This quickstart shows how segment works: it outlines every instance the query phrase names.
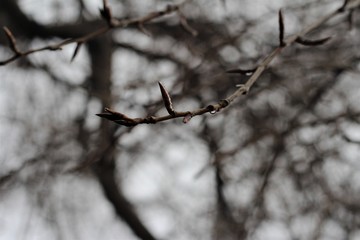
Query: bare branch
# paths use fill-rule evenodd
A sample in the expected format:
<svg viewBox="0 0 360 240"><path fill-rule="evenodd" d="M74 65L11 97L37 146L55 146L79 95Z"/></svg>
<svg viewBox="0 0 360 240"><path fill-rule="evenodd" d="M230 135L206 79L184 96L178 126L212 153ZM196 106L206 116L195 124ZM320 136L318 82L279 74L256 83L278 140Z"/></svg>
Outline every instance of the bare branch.
<svg viewBox="0 0 360 240"><path fill-rule="evenodd" d="M156 239L142 221L140 217L139 217L130 201L126 198L119 187L116 177L116 169L112 159L109 164L107 161L100 161L96 163L93 167L94 171L99 182L104 192L105 197L111 202L118 216L124 220L139 239L154 240ZM102 158L110 158L106 156Z"/></svg>
<svg viewBox="0 0 360 240"><path fill-rule="evenodd" d="M179 10L177 11L180 19L180 22L184 29L194 36L197 36L198 34L198 32L189 25L186 18L183 13Z"/></svg>
<svg viewBox="0 0 360 240"><path fill-rule="evenodd" d="M15 55L7 59L0 62L0 67L14 61L22 57L24 57L34 53L49 50L51 51L56 50L61 50L61 48L67 45L74 43L84 43L109 31L115 28L124 28L130 26L140 26L166 15L176 12L185 4L189 2L189 0L185 0L185 1L179 4L175 5L168 5L165 9L156 12L152 12L142 17L137 18L129 19L118 20L112 17L110 9L108 5L107 0L103 0L104 9L100 10L102 17L107 21L108 25L100 28L84 36L77 38L73 38L62 41L56 44L46 46L38 48L32 49L22 52L19 51L15 52L17 48L13 43L16 43L15 39L11 33L7 28L3 28L11 43L11 48Z"/></svg>
<svg viewBox="0 0 360 240"><path fill-rule="evenodd" d="M154 116L151 116L143 118L130 118L123 114L109 109L110 108L106 108L104 113L95 114L98 116L115 122L121 125L130 127L135 126L139 124L154 124L171 119L180 118L184 118L183 121L184 123L188 123L193 116L202 115L206 113L210 113L214 114L224 108L229 104L227 100L220 100L218 103L202 108L197 109L192 111L180 112L174 112L173 116L171 114L163 116L158 117Z"/></svg>
<svg viewBox="0 0 360 240"><path fill-rule="evenodd" d="M8 29L5 25L3 28L3 29L7 37L9 42L10 48L15 54L16 55L21 55L21 53L18 48L16 42L16 40L9 28Z"/></svg>
<svg viewBox="0 0 360 240"><path fill-rule="evenodd" d="M190 111L180 112L176 112L172 115L168 115L159 117L153 116L142 118L130 118L130 121L126 121L105 109L106 113L97 114L98 116L115 122L121 125L128 126L134 126L140 124L153 124L175 118L183 117L183 122L185 123L189 122L191 118L198 115L202 115L206 113L211 113L213 114L227 107L235 100L241 96L248 93L251 88L274 59L280 54L282 49L290 46L294 43L299 41L305 35L322 25L330 19L342 13L343 12L338 9L319 19L312 24L306 27L301 31L285 39L284 38L284 25L281 10L279 12L280 46L276 48L262 60L255 70L229 70L228 73L253 73L245 84L240 85L238 89L225 99L221 100L217 103L201 108ZM360 6L360 0L355 4L351 5L351 8L347 8L349 11L354 8ZM321 39L321 43L325 42L329 39ZM149 15L146 19L150 17L154 17L154 15Z"/></svg>

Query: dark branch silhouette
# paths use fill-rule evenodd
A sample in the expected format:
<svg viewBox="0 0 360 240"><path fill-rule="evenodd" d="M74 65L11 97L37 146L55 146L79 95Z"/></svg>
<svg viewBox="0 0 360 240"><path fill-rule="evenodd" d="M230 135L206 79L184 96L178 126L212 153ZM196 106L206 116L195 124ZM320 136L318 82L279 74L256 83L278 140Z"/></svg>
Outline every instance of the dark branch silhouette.
<svg viewBox="0 0 360 240"><path fill-rule="evenodd" d="M183 118L183 122L186 123L193 117L207 113L216 113L227 107L235 100L241 96L247 94L262 74L269 66L274 59L281 53L282 49L290 46L294 43L298 43L309 46L317 46L325 43L331 38L329 37L318 40L312 41L304 39L305 35L316 29L329 20L338 15L343 14L345 10L350 11L360 6L359 0L356 5L354 4L349 7L346 3L341 7L319 19L299 32L285 39L284 38L284 22L282 12L279 10L279 36L280 42L279 47L275 48L271 53L264 58L256 68L249 70L235 69L227 71L230 73L239 73L252 74L245 84L238 85L239 88L226 98L221 100L217 103L209 105L206 107L180 112L175 111L168 115L158 117L156 116L151 116L143 118L131 118L122 113L117 112L108 108L105 108L105 112L97 114L97 116L107 119L123 126L132 127L141 124L152 124L176 118ZM163 97L164 105L167 106L168 104Z"/></svg>

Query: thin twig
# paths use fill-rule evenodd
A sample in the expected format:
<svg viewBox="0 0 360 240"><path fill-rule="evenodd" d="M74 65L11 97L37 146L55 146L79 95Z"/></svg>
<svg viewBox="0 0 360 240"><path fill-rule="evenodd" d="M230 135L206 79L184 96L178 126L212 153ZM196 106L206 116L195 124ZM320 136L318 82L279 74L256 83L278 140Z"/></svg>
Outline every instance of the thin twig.
<svg viewBox="0 0 360 240"><path fill-rule="evenodd" d="M7 59L0 62L0 67L14 61L22 57L24 57L34 53L48 50L52 51L57 50L61 50L65 46L74 43L80 45L98 36L102 35L111 30L117 28L124 28L130 26L143 26L144 24L166 15L179 11L182 6L191 1L192 0L186 0L179 4L173 5L168 5L165 9L155 12L150 13L145 16L131 19L126 19L120 20L113 18L108 4L106 0L103 1L104 8L100 10L100 13L107 23L107 26L102 27L88 34L81 37L67 39L55 44L32 49L21 52L18 49L15 38L7 27L3 28L9 40L11 49L15 54L11 57ZM75 52L72 57L76 56Z"/></svg>
<svg viewBox="0 0 360 240"><path fill-rule="evenodd" d="M189 25L185 16L185 15L179 10L177 11L180 19L180 22L184 29L194 36L194 37L198 35L198 32Z"/></svg>
<svg viewBox="0 0 360 240"><path fill-rule="evenodd" d="M113 121L121 125L128 126L135 126L139 124L154 124L171 119L182 118L184 123L188 123L192 117L209 113L213 114L227 107L235 100L241 96L248 93L251 88L274 59L280 54L282 49L290 46L294 43L303 40L303 37L326 22L330 19L344 12L344 9L350 11L360 6L360 0L357 0L357 4L353 4L349 7L347 2L343 4L343 6L328 14L322 17L313 23L297 33L283 40L284 29L282 16L281 11L279 12L280 46L276 47L270 54L265 57L255 69L247 70L230 70L230 73L252 73L251 77L247 81L246 83L242 85L228 97L217 102L217 103L201 108L190 111L181 112L177 112L176 113L158 117L156 116L151 116L143 118L130 118L126 120L115 116L121 113L106 108L104 113L97 114L97 116ZM321 39L321 43L325 42L329 39Z"/></svg>
<svg viewBox="0 0 360 240"><path fill-rule="evenodd" d="M3 29L7 37L9 42L10 48L15 54L16 55L21 55L21 53L17 46L15 37L14 36L10 30L10 28L9 30L6 26L4 27L3 28Z"/></svg>

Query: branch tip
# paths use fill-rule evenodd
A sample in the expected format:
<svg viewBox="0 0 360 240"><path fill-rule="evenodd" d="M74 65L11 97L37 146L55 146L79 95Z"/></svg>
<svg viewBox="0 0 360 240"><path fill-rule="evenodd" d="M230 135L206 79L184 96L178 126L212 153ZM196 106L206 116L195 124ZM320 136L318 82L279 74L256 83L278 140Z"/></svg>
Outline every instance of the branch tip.
<svg viewBox="0 0 360 240"><path fill-rule="evenodd" d="M194 37L198 35L198 32L189 25L187 20L184 14L178 9L178 13L181 25L184 29L194 36Z"/></svg>
<svg viewBox="0 0 360 240"><path fill-rule="evenodd" d="M147 30L142 22L139 22L138 27L141 32L150 37L152 37L151 31L150 33L148 30Z"/></svg>
<svg viewBox="0 0 360 240"><path fill-rule="evenodd" d="M183 123L186 124L189 122L190 122L191 118L192 120L192 115L193 114L189 113L183 118Z"/></svg>
<svg viewBox="0 0 360 240"><path fill-rule="evenodd" d="M10 29L5 26L4 25L3 29L8 39L9 45L10 45L10 49L17 55L21 55L21 53L18 48L16 42L16 40L13 34L10 30Z"/></svg>
<svg viewBox="0 0 360 240"><path fill-rule="evenodd" d="M315 46L322 45L324 44L332 38L331 36L329 37L328 37L316 40L310 40L299 37L295 40L296 43L306 46Z"/></svg>
<svg viewBox="0 0 360 240"><path fill-rule="evenodd" d="M282 11L280 8L278 15L279 17L279 46L281 47L285 47L286 45L285 41L284 40L284 30L285 32L284 21Z"/></svg>
<svg viewBox="0 0 360 240"><path fill-rule="evenodd" d="M113 27L113 23L112 19L113 19L112 15L111 10L110 8L107 0L103 0L103 9L99 9L100 13L102 17L107 23L109 27Z"/></svg>
<svg viewBox="0 0 360 240"><path fill-rule="evenodd" d="M170 115L174 116L176 113L173 107L171 98L168 92L165 88L161 83L162 82L158 82L159 87L161 92L162 98L166 109Z"/></svg>
<svg viewBox="0 0 360 240"><path fill-rule="evenodd" d="M82 45L82 43L80 42L78 42L75 48L73 55L72 54L71 62L73 62L73 61L77 55Z"/></svg>
<svg viewBox="0 0 360 240"><path fill-rule="evenodd" d="M250 75L255 72L257 68L249 69L241 69L237 68L239 69L231 69L226 71L227 73L232 74L241 74Z"/></svg>

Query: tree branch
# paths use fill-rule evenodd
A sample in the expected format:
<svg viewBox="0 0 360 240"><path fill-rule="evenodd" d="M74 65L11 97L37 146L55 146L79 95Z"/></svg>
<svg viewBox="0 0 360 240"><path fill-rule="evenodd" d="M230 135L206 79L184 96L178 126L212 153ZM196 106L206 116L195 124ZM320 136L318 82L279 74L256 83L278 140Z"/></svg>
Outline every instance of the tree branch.
<svg viewBox="0 0 360 240"><path fill-rule="evenodd" d="M148 230L144 225L138 216L135 212L131 204L123 195L118 189L116 180L115 179L115 167L113 159L110 164L104 163L104 161L100 161L95 164L93 169L103 189L104 193L107 198L112 204L118 216L122 218L139 238L145 240L154 240L156 239Z"/></svg>
<svg viewBox="0 0 360 240"><path fill-rule="evenodd" d="M129 27L130 26L136 26L141 29L144 29L143 25L161 17L175 12L179 12L181 7L191 0L186 0L179 4L173 5L169 5L164 9L156 12L152 12L142 17L127 19L119 20L113 17L111 13L110 9L106 0L103 1L104 8L99 11L107 23L107 26L100 27L96 30L85 35L80 37L67 39L55 44L27 50L25 51L20 51L16 44L15 37L11 34L12 38L11 39L13 44L9 47L13 50L15 49L17 50L13 56L7 59L0 62L0 66L3 66L18 59L29 55L34 53L48 50L52 51L57 50L61 50L65 46L73 43L77 43L72 59L73 60L76 55L78 49L80 45L113 29ZM181 20L182 24L184 24L184 16L179 13ZM7 27L5 31L8 37L8 32L12 33Z"/></svg>
<svg viewBox="0 0 360 240"><path fill-rule="evenodd" d="M357 1L357 3L350 6L345 3L346 7L343 6L328 14L322 17L313 23L297 33L285 39L284 39L284 24L281 10L279 13L279 24L280 46L276 47L271 53L264 58L256 68L249 70L234 69L229 71L231 73L243 73L252 74L245 84L238 85L239 88L226 98L219 101L217 103L193 110L185 111L158 117L156 116L150 116L143 118L131 118L123 114L105 107L105 112L96 114L98 116L128 127L132 127L141 124L156 124L156 123L182 117L184 123L189 122L191 118L198 115L202 115L206 113L211 113L213 114L227 107L235 100L241 96L247 94L255 83L270 64L281 52L281 50L292 45L294 43L309 43L309 41L304 40L303 37L326 22L330 19L338 15L343 14L345 10L350 11L360 6L360 1ZM312 41L310 45L316 45L323 44L330 38L326 38L315 41Z"/></svg>

